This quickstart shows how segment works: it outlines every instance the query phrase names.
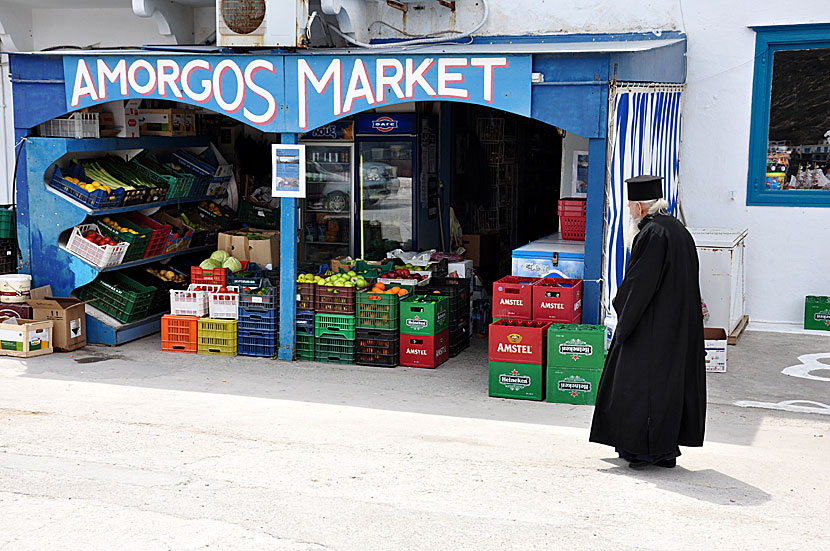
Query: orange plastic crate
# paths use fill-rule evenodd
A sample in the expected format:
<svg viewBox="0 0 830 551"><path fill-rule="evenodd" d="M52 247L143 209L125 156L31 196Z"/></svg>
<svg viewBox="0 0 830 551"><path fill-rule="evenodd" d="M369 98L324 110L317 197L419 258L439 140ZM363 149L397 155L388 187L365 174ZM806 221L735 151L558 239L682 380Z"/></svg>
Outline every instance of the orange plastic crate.
<svg viewBox="0 0 830 551"><path fill-rule="evenodd" d="M166 315L162 317L162 351L197 354L198 349L198 317Z"/></svg>

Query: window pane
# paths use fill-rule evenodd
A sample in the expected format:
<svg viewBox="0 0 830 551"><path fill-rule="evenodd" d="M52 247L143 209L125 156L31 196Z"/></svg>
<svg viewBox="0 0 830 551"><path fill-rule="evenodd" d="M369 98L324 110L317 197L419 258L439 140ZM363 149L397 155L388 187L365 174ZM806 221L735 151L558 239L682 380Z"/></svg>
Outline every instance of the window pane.
<svg viewBox="0 0 830 551"><path fill-rule="evenodd" d="M830 76L830 47L816 49L775 51L773 58L773 70L768 141L767 176L767 189L792 191L805 190L830 190L830 177L828 173L830 157Z"/></svg>

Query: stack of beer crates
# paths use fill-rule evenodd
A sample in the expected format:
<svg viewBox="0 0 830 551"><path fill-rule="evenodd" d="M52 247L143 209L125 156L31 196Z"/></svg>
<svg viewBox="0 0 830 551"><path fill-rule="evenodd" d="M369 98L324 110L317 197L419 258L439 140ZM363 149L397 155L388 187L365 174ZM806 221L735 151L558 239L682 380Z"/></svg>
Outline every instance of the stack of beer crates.
<svg viewBox="0 0 830 551"><path fill-rule="evenodd" d="M434 368L443 363L449 358L450 336L450 298L439 292L428 294L410 294L400 302L400 365L414 367Z"/></svg>
<svg viewBox="0 0 830 551"><path fill-rule="evenodd" d="M359 365L385 367L394 367L399 365L400 357L400 297L396 294L373 292L366 290L356 293L356 340L355 363Z"/></svg>
<svg viewBox="0 0 830 551"><path fill-rule="evenodd" d="M275 283L269 278L255 276L253 281L236 281L239 290L238 327L238 351L240 355L259 357L272 357L276 354L279 344L278 336L279 328L279 294L278 279Z"/></svg>
<svg viewBox="0 0 830 551"><path fill-rule="evenodd" d="M296 359L303 360L313 361L315 358L315 310L316 283L301 283L297 282L296 323Z"/></svg>
<svg viewBox="0 0 830 551"><path fill-rule="evenodd" d="M507 276L493 283L492 316L494 321L489 328L490 367L489 390L491 396L537 400L544 400L547 393L548 401L560 401L564 396L551 390L551 375L559 376L562 368L576 366L562 363L558 351L563 342L551 341L554 327L560 328L559 336L568 328L586 328L581 325L582 303L582 281L577 279L562 279ZM597 357L601 357L598 368L600 375L604 362L604 345L600 354L591 356L583 351L577 354L576 367L596 370ZM569 403L585 403L571 399ZM577 397L584 397L582 392Z"/></svg>
<svg viewBox="0 0 830 551"><path fill-rule="evenodd" d="M428 285L414 288L416 295L437 295L447 297L449 310L448 331L449 357L455 357L470 346L470 323L471 319L470 302L470 296L471 282L470 278L450 277L433 277Z"/></svg>
<svg viewBox="0 0 830 551"><path fill-rule="evenodd" d="M355 287L346 287L323 285L318 285L315 292L315 360L330 363L353 364L355 357L356 291Z"/></svg>
<svg viewBox="0 0 830 551"><path fill-rule="evenodd" d="M606 327L602 325L560 324L553 324L548 328L546 387L546 400L550 402L589 405L595 404L597 390L607 354L606 345Z"/></svg>

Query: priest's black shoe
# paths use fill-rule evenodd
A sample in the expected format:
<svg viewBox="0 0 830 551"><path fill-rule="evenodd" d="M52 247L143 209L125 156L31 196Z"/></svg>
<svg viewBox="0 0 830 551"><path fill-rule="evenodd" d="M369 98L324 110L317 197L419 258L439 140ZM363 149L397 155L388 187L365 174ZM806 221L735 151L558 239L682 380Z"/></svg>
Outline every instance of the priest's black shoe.
<svg viewBox="0 0 830 551"><path fill-rule="evenodd" d="M672 459L668 460L664 460L653 463L657 466L665 468L674 468L676 465L676 459Z"/></svg>
<svg viewBox="0 0 830 551"><path fill-rule="evenodd" d="M629 467L633 469L641 469L653 465L654 463L647 461L640 460L634 459L629 462Z"/></svg>

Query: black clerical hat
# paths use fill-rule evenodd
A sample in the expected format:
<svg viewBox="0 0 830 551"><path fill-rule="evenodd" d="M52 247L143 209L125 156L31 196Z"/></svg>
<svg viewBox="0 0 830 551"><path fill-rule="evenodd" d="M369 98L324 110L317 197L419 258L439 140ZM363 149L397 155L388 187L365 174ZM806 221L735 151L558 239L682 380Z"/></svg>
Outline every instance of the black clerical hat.
<svg viewBox="0 0 830 551"><path fill-rule="evenodd" d="M625 180L628 192L628 200L633 201L649 201L659 199L663 197L662 184L663 177L648 175L642 175Z"/></svg>

